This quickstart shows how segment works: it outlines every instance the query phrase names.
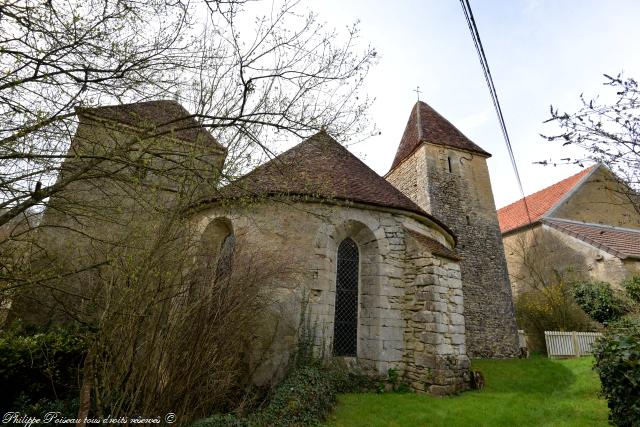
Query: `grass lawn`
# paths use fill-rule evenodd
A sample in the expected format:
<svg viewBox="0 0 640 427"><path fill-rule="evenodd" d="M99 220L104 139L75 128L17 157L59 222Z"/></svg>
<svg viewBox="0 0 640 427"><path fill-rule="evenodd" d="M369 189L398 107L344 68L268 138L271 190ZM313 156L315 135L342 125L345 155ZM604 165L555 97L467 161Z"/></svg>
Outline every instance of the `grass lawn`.
<svg viewBox="0 0 640 427"><path fill-rule="evenodd" d="M592 369L593 357L584 357L577 359L553 360L542 357L534 357L527 360L476 360L472 362L473 369L481 371L485 378L485 389L478 391L469 391L457 396L441 398L411 393L391 393L381 394L369 393L340 395L334 412L326 422L332 426L505 426L607 426L608 409L605 400L598 397L600 383L596 374Z"/></svg>

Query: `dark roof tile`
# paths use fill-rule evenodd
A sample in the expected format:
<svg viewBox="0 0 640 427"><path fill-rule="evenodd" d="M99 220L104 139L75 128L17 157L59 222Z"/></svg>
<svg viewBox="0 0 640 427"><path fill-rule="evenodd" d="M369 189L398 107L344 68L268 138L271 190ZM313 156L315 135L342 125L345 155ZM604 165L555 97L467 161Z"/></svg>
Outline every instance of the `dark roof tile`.
<svg viewBox="0 0 640 427"><path fill-rule="evenodd" d="M412 110L390 170L392 170L413 153L420 145L423 142L455 148L473 152L489 157L491 155L469 139L445 118L424 102L418 101L414 106Z"/></svg>
<svg viewBox="0 0 640 427"><path fill-rule="evenodd" d="M419 233L415 232L411 230L407 230L408 235L413 238L429 251L433 254L442 257L454 260L460 260L460 257L453 251L434 239Z"/></svg>
<svg viewBox="0 0 640 427"><path fill-rule="evenodd" d="M627 258L631 258L640 259L640 230L588 223L582 223L574 221L545 218L542 223L594 246L622 259Z"/></svg>
<svg viewBox="0 0 640 427"><path fill-rule="evenodd" d="M352 154L325 132L322 131L235 181L220 190L220 198L232 198L279 195L292 196L308 196L321 199L331 199L355 202L409 211L428 218L437 223L453 236L453 234L446 225L424 211L401 192Z"/></svg>

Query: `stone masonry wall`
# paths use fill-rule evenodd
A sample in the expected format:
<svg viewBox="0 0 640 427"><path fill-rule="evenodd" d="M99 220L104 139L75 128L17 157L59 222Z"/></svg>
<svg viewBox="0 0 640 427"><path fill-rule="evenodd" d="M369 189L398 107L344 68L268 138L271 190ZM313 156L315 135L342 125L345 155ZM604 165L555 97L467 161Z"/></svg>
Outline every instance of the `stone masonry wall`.
<svg viewBox="0 0 640 427"><path fill-rule="evenodd" d="M531 277L544 278L550 282L556 280L558 274L562 275L566 281L579 280L596 280L610 282L614 287L618 287L622 281L638 272L640 262L633 260L625 262L619 258L569 235L565 234L546 225L542 224L533 228L525 229L510 233L503 237L506 256L514 297L531 288ZM528 261L524 266L524 259Z"/></svg>
<svg viewBox="0 0 640 427"><path fill-rule="evenodd" d="M280 316L271 359L258 372L259 382L266 382L283 369L295 341L302 299L307 298L311 324L315 327L318 353L328 355L332 352L337 256L337 247L347 236L358 244L360 258L357 362L362 366L384 376L390 368L395 369L420 391L443 393L461 389L466 382L464 332L462 314L460 281L457 262L436 260L426 249L408 257L406 227L451 248L453 244L440 231L405 215L377 210L310 202L291 203L270 200L264 202L212 208L194 217L196 228L201 230L215 218L226 217L232 225L239 245L268 248L274 254L282 254L295 275L295 280L288 279L273 286L277 300L273 311ZM428 303L436 306L426 308L427 300L422 300L423 294L417 293L415 281L417 276L425 283L430 283L436 293ZM419 310L434 313L434 318L420 326L421 320L411 318ZM419 340L429 339L434 341L433 334L442 334L443 339L430 345ZM418 364L408 361L416 359L416 346L421 355ZM422 362L428 363L431 367L421 366ZM433 326L438 322L445 326Z"/></svg>
<svg viewBox="0 0 640 427"><path fill-rule="evenodd" d="M470 357L512 357L518 354L517 329L501 235L498 224L488 171L485 158L474 154L437 145L423 144L411 157L426 158L426 172L415 169L416 177L424 174L426 183L420 190L429 196L415 196L411 198L424 209L448 225L459 239L456 249L461 258L461 270L463 286L466 326L467 350ZM386 177L393 185L408 180L408 170L403 172L397 168ZM448 168L448 156L451 160L452 170ZM423 200L430 200L427 205Z"/></svg>
<svg viewBox="0 0 640 427"><path fill-rule="evenodd" d="M469 384L469 360L466 355L465 338L465 323L462 285L459 264L445 258L432 256L414 240L410 239L407 257L408 262L405 297L405 317L406 327L404 337L406 350L404 355L405 369L405 377L414 390L428 392L432 394L449 394L467 389Z"/></svg>
<svg viewBox="0 0 640 427"><path fill-rule="evenodd" d="M390 182L405 195L415 202L427 212L431 212L430 207L430 193L424 190L427 186L427 165L426 150L421 146L414 154L406 159L397 166L386 178Z"/></svg>

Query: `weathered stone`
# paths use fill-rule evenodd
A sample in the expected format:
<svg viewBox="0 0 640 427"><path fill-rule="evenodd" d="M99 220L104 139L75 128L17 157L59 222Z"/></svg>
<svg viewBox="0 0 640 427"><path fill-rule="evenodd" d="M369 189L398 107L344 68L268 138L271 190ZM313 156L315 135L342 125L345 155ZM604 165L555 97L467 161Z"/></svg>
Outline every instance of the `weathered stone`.
<svg viewBox="0 0 640 427"><path fill-rule="evenodd" d="M435 321L435 317L433 313L424 311L419 311L412 315L412 320L417 322L426 323L430 323Z"/></svg>
<svg viewBox="0 0 640 427"><path fill-rule="evenodd" d="M462 281L451 281L446 287L457 290L461 285L464 292L464 309L454 308L456 313L465 315L470 353L476 356L516 356L518 351L516 327L509 282L500 232L496 215L485 156L473 155L450 146L422 143L387 175L387 179L426 211L437 215L450 225L459 238L456 250L461 257L460 269L450 267L452 263L445 261L432 268L435 274L454 279L461 277Z"/></svg>
<svg viewBox="0 0 640 427"><path fill-rule="evenodd" d="M465 318L463 315L456 313L450 313L449 316L452 325L464 325L465 323Z"/></svg>

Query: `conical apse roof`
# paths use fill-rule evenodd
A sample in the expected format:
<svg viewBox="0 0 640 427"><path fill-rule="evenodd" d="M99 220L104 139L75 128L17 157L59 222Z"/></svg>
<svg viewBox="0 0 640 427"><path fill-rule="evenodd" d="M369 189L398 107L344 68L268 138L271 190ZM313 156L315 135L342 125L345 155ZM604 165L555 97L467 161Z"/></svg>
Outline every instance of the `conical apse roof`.
<svg viewBox="0 0 640 427"><path fill-rule="evenodd" d="M337 142L325 132L322 131L221 189L221 198L252 197L274 195L297 196L310 196L316 198L350 201L409 211L431 219L449 231L444 224L425 212L416 204Z"/></svg>

